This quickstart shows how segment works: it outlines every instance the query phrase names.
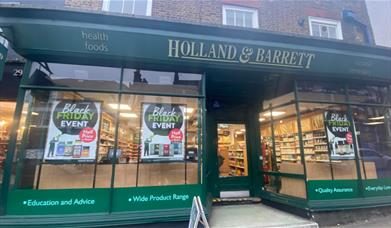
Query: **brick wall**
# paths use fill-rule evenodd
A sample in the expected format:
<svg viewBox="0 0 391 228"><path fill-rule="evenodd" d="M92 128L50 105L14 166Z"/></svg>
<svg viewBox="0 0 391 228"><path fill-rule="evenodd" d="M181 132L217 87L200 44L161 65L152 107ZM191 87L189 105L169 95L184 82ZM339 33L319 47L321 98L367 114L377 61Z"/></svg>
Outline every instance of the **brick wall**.
<svg viewBox="0 0 391 228"><path fill-rule="evenodd" d="M100 11L102 8L102 4L103 0L65 0L64 2L64 6L69 8L73 8L87 10Z"/></svg>
<svg viewBox="0 0 391 228"><path fill-rule="evenodd" d="M222 25L222 8L223 4L234 5L253 8L258 10L259 22L259 28L262 30L303 35L310 35L309 28L308 17L311 16L336 20L341 22L344 41L354 43L365 43L366 39L364 33L361 28L354 25L352 23L343 21L341 12L345 9L350 10L356 13L359 20L369 26L370 34L373 34L370 26L368 14L366 9L365 0L152 0L152 17L170 20L198 23L204 23L218 25ZM65 5L68 7L92 10L101 10L103 0L65 0Z"/></svg>

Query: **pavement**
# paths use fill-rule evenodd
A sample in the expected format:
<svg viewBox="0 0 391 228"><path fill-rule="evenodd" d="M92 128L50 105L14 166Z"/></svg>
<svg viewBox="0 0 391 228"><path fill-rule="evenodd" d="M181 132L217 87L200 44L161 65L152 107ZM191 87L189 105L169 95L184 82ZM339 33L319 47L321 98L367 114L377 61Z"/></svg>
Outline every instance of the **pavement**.
<svg viewBox="0 0 391 228"><path fill-rule="evenodd" d="M257 204L238 205L220 206L214 206L209 220L209 224L211 228L244 228L273 227L296 228L318 228L318 224L314 222L309 220L259 203Z"/></svg>

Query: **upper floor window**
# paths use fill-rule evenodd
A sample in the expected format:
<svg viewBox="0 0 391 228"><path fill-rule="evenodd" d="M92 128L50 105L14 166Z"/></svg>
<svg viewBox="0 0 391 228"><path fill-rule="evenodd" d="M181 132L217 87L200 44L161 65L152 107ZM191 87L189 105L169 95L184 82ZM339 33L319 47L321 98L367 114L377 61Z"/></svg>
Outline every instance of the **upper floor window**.
<svg viewBox="0 0 391 228"><path fill-rule="evenodd" d="M313 17L309 17L309 21L310 35L313 36L326 38L337 39L343 40L342 33L341 25L340 21L337 21L329 19L319 18Z"/></svg>
<svg viewBox="0 0 391 228"><path fill-rule="evenodd" d="M223 24L226 25L243 27L252 28L258 28L258 13L256 9L242 7L227 5L223 5Z"/></svg>
<svg viewBox="0 0 391 228"><path fill-rule="evenodd" d="M152 1L153 0L103 0L103 4L102 9L104 11L114 12L118 13L131 14L149 16L151 15Z"/></svg>

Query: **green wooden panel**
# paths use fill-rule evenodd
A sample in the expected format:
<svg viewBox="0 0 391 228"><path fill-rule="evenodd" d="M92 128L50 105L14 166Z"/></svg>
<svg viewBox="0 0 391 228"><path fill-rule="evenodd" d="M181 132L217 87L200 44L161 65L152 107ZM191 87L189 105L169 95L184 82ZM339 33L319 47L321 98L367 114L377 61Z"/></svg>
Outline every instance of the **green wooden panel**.
<svg viewBox="0 0 391 228"><path fill-rule="evenodd" d="M364 196L370 197L373 196L391 196L391 178L385 178L383 179L371 179L363 180L363 184L364 192L363 191Z"/></svg>
<svg viewBox="0 0 391 228"><path fill-rule="evenodd" d="M15 49L21 54L33 60L50 61L65 61L69 62L75 59L88 58L90 65L99 60L109 60L113 64L121 64L125 61L138 61L151 64L158 63L170 64L174 66L191 66L204 69L209 68L220 68L240 70L262 70L297 73L317 73L313 76L329 76L337 74L360 78L364 75L368 78L380 78L389 80L389 75L391 71L391 57L382 55L376 55L358 51L346 51L320 47L284 43L282 38L279 43L268 39L250 40L208 35L194 33L166 31L162 30L119 26L111 26L71 21L40 20L29 18L22 18L13 14L13 18L4 16L0 18L0 26L7 26L3 29L8 39L12 40ZM13 11L6 12L11 15ZM44 13L40 17L45 18ZM95 15L101 17L105 15Z"/></svg>
<svg viewBox="0 0 391 228"><path fill-rule="evenodd" d="M61 214L95 213L109 212L109 193L110 189L74 189L52 190L13 190L9 192L8 204L7 205L6 214L11 215L38 215Z"/></svg>
<svg viewBox="0 0 391 228"><path fill-rule="evenodd" d="M202 185L176 185L174 186L166 186L146 187L124 188L120 188L114 189L114 193L112 210L113 212L128 211L155 210L169 209L180 208L190 208L194 196L202 196Z"/></svg>
<svg viewBox="0 0 391 228"><path fill-rule="evenodd" d="M308 196L310 200L319 200L340 199L355 198L359 196L358 180L313 180L307 182L308 188Z"/></svg>

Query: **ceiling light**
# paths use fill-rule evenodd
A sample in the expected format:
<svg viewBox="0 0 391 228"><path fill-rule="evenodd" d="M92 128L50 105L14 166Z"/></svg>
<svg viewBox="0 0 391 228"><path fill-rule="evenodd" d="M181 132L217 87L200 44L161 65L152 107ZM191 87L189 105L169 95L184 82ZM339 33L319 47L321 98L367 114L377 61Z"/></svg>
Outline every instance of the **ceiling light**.
<svg viewBox="0 0 391 228"><path fill-rule="evenodd" d="M365 125L377 125L384 124L384 122L379 122L381 121L377 122L369 122L363 124Z"/></svg>
<svg viewBox="0 0 391 228"><path fill-rule="evenodd" d="M39 114L40 113L34 112L32 112L31 115L38 116Z"/></svg>
<svg viewBox="0 0 391 228"><path fill-rule="evenodd" d="M191 113L195 110L193 108L186 108L186 113Z"/></svg>
<svg viewBox="0 0 391 228"><path fill-rule="evenodd" d="M238 135L239 134L243 134L243 132L239 131L237 131L234 133Z"/></svg>
<svg viewBox="0 0 391 228"><path fill-rule="evenodd" d="M281 111L273 111L270 115L270 112L265 113L263 116L268 117L270 117L272 114L273 118L275 116L279 116L284 114L287 112Z"/></svg>
<svg viewBox="0 0 391 228"><path fill-rule="evenodd" d="M126 104L120 104L119 107L120 110L131 110L130 106ZM114 103L110 103L109 105L108 103L108 106L115 110L118 109L118 104Z"/></svg>
<svg viewBox="0 0 391 228"><path fill-rule="evenodd" d="M127 118L137 118L138 116L134 113L120 113L120 116Z"/></svg>
<svg viewBox="0 0 391 228"><path fill-rule="evenodd" d="M378 116L376 117L371 117L367 119L369 120L382 120L386 117L382 116Z"/></svg>
<svg viewBox="0 0 391 228"><path fill-rule="evenodd" d="M6 121L2 120L0 122L0 126L4 126L6 123Z"/></svg>
<svg viewBox="0 0 391 228"><path fill-rule="evenodd" d="M245 129L242 129L239 131L244 132L245 132Z"/></svg>
<svg viewBox="0 0 391 228"><path fill-rule="evenodd" d="M259 122L265 121L265 118L259 118Z"/></svg>

